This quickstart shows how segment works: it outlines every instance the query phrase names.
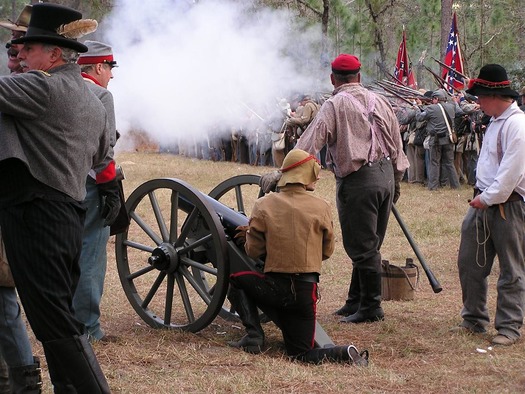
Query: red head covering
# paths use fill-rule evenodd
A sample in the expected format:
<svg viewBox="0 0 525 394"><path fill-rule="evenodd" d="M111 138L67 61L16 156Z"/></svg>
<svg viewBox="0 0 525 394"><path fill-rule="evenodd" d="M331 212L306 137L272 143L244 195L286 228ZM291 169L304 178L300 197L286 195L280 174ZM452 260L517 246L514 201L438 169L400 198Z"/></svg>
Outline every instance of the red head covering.
<svg viewBox="0 0 525 394"><path fill-rule="evenodd" d="M359 60L356 56L347 54L341 54L331 63L332 71L335 72L345 74L355 74L360 71L361 64Z"/></svg>

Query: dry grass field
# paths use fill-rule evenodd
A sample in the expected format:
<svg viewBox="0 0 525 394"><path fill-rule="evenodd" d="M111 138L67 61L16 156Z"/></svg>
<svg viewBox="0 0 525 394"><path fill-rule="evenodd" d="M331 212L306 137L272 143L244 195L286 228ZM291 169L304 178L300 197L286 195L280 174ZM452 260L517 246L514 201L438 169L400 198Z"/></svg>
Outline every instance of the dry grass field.
<svg viewBox="0 0 525 394"><path fill-rule="evenodd" d="M339 364L307 365L289 362L283 355L281 334L271 322L264 325L267 336L267 349L262 355L252 355L227 347L227 342L242 335L241 325L218 317L202 331L195 333L150 328L135 312L128 302L120 282L116 266L113 236L108 245L108 270L102 306L103 326L107 333L120 337L116 343L96 343L94 349L114 393L350 393L525 393L525 340L509 348L490 348L490 338L496 333L492 327L489 337L450 333L449 329L460 322L461 295L457 272L456 261L461 222L471 195L471 188L464 185L460 191L447 189L431 192L419 186L403 184L401 197L397 205L399 212L443 289L438 295L433 292L422 269L415 299L410 301L384 301L383 306L387 317L381 322L355 325L339 323L332 312L340 307L346 296L352 266L343 250L335 206L335 183L331 174L324 170L315 193L332 202L337 233L336 252L324 265L321 277L321 300L318 306L318 320L336 344L355 344L359 350L369 349L370 363L368 369ZM125 190L127 196L144 181L164 177L179 178L206 193L223 180L239 174L260 174L268 172L269 168L199 160L153 153L119 153L117 159L126 173ZM381 254L393 264L402 265L407 257L416 258L393 215ZM489 308L493 317L495 304L495 284L498 273L497 264L490 278ZM44 393L52 392L44 360ZM41 347L36 342L34 351L44 359Z"/></svg>

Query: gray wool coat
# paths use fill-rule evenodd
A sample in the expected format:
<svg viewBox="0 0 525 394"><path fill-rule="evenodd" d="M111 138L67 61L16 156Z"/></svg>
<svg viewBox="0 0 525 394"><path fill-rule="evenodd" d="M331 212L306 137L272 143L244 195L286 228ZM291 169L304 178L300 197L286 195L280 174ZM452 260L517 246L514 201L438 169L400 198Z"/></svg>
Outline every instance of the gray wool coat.
<svg viewBox="0 0 525 394"><path fill-rule="evenodd" d="M26 164L33 177L45 184L79 201L85 198L85 179L91 168L99 171L104 168L104 160L108 153L110 138L110 127L106 111L102 103L88 88L80 73L80 67L76 64L66 64L52 69L47 72L35 71L9 76L0 77L0 161L11 158L18 158Z"/></svg>

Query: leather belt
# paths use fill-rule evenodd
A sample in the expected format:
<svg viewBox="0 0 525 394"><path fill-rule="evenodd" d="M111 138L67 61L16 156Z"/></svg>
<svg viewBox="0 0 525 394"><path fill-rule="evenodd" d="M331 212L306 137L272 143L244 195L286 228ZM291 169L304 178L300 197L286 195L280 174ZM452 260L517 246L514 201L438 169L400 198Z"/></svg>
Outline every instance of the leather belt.
<svg viewBox="0 0 525 394"><path fill-rule="evenodd" d="M384 157L383 157L375 161L369 161L365 164L370 167L371 167L377 164L379 164L381 165L385 162L389 162L390 161L390 157L388 156Z"/></svg>
<svg viewBox="0 0 525 394"><path fill-rule="evenodd" d="M513 191L506 201L504 203L517 201L523 200L523 198L520 194L515 191ZM474 188L474 192L473 196L474 198L480 194L481 194L481 190L477 188Z"/></svg>

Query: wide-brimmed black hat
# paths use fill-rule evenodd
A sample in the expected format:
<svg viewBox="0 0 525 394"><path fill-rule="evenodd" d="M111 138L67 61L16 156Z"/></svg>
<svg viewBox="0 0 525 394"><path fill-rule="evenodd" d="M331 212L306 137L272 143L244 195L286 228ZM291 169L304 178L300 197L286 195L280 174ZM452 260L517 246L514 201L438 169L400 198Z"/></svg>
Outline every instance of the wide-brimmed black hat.
<svg viewBox="0 0 525 394"><path fill-rule="evenodd" d="M511 89L506 70L501 65L495 64L487 64L481 68L478 78L472 79L470 80L469 87L465 92L474 96L493 95L506 96L514 98L518 98L519 94L515 90Z"/></svg>
<svg viewBox="0 0 525 394"><path fill-rule="evenodd" d="M11 41L14 44L19 44L27 42L37 42L56 45L62 47L73 49L79 52L86 52L88 49L85 45L77 41L77 39L96 30L97 26L97 21L90 19L82 19L82 14L76 10L56 4L45 3L33 4L31 18L25 36Z"/></svg>

